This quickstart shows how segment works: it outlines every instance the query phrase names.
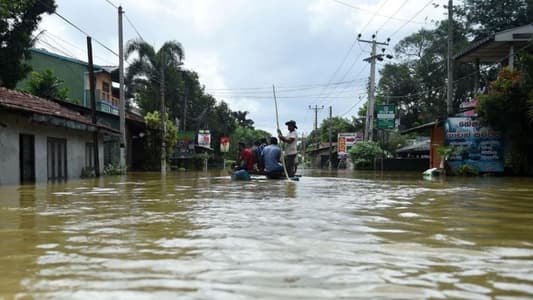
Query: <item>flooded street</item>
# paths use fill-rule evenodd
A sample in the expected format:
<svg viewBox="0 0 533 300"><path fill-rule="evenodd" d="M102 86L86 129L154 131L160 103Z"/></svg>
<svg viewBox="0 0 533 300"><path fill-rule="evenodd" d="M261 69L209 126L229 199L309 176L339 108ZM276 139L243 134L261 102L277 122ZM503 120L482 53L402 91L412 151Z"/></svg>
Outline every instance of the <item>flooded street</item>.
<svg viewBox="0 0 533 300"><path fill-rule="evenodd" d="M158 173L132 173L125 177L112 177L46 185L0 186L0 299L22 298L55 299L292 299L386 298L421 299L427 298L504 299L533 297L533 178L449 178L444 181L426 181L417 173L367 173L307 171L299 182L272 180L232 181L222 172L173 173L162 179Z"/></svg>

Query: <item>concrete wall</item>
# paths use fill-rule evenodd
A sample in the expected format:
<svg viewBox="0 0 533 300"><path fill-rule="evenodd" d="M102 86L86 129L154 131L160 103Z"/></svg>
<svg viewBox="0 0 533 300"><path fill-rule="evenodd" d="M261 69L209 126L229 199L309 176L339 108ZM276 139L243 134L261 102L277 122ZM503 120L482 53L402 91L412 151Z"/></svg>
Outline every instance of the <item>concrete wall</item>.
<svg viewBox="0 0 533 300"><path fill-rule="evenodd" d="M55 138L66 139L67 155L67 171L68 179L74 179L80 177L82 169L85 165L85 151L86 143L92 143L93 134L91 132L69 129L67 128L32 122L25 116L11 114L4 111L0 111L0 120L8 126L0 128L0 185L11 184L17 184L20 182L19 149L19 134L29 134L34 135L35 151L35 178L37 182L47 182L47 137ZM103 171L103 136L99 136L99 160L100 170Z"/></svg>

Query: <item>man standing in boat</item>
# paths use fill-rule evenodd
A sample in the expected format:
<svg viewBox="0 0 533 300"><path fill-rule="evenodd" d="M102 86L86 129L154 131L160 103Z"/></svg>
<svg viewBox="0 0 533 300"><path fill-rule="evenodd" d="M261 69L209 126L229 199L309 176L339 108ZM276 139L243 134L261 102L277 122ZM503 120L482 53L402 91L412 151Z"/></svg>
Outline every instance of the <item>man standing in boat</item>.
<svg viewBox="0 0 533 300"><path fill-rule="evenodd" d="M296 172L297 166L297 160L296 162L297 154L297 144L298 136L296 130L298 128L294 120L290 120L285 123L288 127L289 132L287 136L283 136L281 130L278 129L278 138L285 143L285 159L287 171L289 177L293 177Z"/></svg>

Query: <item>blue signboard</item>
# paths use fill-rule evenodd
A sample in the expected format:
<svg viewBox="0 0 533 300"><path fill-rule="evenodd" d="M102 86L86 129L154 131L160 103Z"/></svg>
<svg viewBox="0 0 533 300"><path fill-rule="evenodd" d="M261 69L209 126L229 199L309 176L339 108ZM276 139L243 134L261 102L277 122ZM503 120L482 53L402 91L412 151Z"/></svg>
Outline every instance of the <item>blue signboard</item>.
<svg viewBox="0 0 533 300"><path fill-rule="evenodd" d="M445 145L455 146L455 150L448 160L449 165L453 170L463 165L468 165L476 169L480 172L503 172L504 168L503 157L503 145L500 133L491 129L490 127L483 127L476 119L469 117L453 117L447 119L445 125Z"/></svg>

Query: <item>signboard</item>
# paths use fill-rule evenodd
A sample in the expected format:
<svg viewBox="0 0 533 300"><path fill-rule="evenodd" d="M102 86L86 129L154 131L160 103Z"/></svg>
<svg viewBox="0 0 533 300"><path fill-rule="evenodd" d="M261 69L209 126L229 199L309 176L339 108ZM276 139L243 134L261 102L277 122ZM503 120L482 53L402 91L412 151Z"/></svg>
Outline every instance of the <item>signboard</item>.
<svg viewBox="0 0 533 300"><path fill-rule="evenodd" d="M230 138L228 137L221 137L220 140L220 152L221 152L225 153L229 151L230 142Z"/></svg>
<svg viewBox="0 0 533 300"><path fill-rule="evenodd" d="M361 132L355 132L351 133L339 133L338 135L337 152L339 156L346 155L356 142L364 140L363 139L363 133Z"/></svg>
<svg viewBox="0 0 533 300"><path fill-rule="evenodd" d="M177 153L182 156L188 154L193 154L194 152L194 132L190 131L192 132L177 132L176 134L177 138L176 149Z"/></svg>
<svg viewBox="0 0 533 300"><path fill-rule="evenodd" d="M393 129L395 128L395 124L396 106L393 104L387 104L385 105L376 105L377 117L377 129Z"/></svg>
<svg viewBox="0 0 533 300"><path fill-rule="evenodd" d="M450 166L453 170L463 165L468 165L474 168L480 172L503 172L504 168L503 157L503 146L501 136L499 132L493 130L489 127L482 127L478 121L470 117L453 117L447 119L445 125L445 143L456 148L453 154L449 157L448 162Z"/></svg>
<svg viewBox="0 0 533 300"><path fill-rule="evenodd" d="M210 149L211 138L210 131L208 130L199 130L198 133L198 145L204 147L209 147Z"/></svg>

